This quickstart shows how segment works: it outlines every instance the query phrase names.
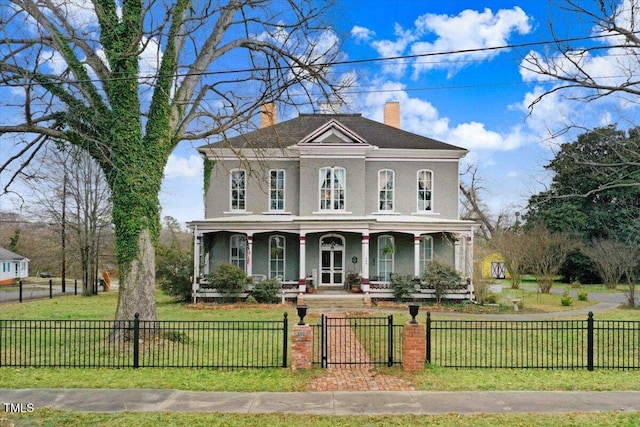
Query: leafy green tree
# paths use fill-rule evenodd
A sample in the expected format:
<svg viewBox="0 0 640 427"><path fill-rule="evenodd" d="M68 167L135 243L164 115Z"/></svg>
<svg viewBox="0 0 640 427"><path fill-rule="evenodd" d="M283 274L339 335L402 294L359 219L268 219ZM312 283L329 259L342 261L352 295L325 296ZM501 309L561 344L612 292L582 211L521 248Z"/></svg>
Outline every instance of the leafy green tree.
<svg viewBox="0 0 640 427"><path fill-rule="evenodd" d="M251 127L250 119L262 104L277 101L285 105L313 104L337 91L328 67L338 55L337 38L320 19L330 3L311 0L225 0L215 2L183 0L96 0L92 2L20 0L10 0L0 10L0 72L2 84L11 86L15 108L7 108L0 119L0 136L9 135L1 143L21 141L20 160L25 162L50 138L77 145L88 152L102 169L111 191L119 278L119 298L116 319L132 319L137 312L145 320L156 320L155 289L155 250L160 232L160 212L158 195L169 156L181 141L198 141L214 137L223 139L230 133Z"/></svg>
<svg viewBox="0 0 640 427"><path fill-rule="evenodd" d="M549 189L531 197L525 218L528 224L544 224L552 232L562 232L586 242L596 239L608 239L627 242L640 242L640 174L640 166L632 163L624 165L620 160L622 154L631 151L640 151L640 129L633 129L626 133L612 126L591 130L579 136L576 141L563 144L553 160L545 167L554 173ZM577 279L584 283L592 283L597 274L595 268L583 254L574 250L569 256L567 262L561 271L568 281Z"/></svg>

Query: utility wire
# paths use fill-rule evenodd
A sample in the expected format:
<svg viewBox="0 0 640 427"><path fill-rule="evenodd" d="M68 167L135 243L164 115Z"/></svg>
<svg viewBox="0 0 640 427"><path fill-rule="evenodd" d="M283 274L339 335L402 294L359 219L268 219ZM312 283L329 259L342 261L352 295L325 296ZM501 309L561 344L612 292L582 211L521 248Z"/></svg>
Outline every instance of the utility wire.
<svg viewBox="0 0 640 427"><path fill-rule="evenodd" d="M485 52L514 49L531 47L551 44L568 43L582 41L595 40L619 36L618 34L610 35L601 34L579 37L575 37L556 40L536 41L514 44L444 51L402 55L377 58L367 58L311 64L307 66L321 68L339 66L356 65L379 62L386 62L422 58ZM175 78L181 78L192 75L209 76L248 73L258 71L267 71L273 68L269 67L255 67L251 68L244 68L225 70L209 71L205 71L197 73L176 73ZM85 83L101 82L101 79L84 79L80 80L53 82L58 84ZM4 83L0 85L9 87L18 86L39 85L40 83L25 82L16 84ZM153 74L151 75L141 75L133 78L138 79L148 79L159 78L161 74ZM130 77L116 77L108 79L112 81L130 80ZM288 69L299 68L294 65L284 65L278 68L285 70ZM640 31L636 31L631 34L640 34Z"/></svg>

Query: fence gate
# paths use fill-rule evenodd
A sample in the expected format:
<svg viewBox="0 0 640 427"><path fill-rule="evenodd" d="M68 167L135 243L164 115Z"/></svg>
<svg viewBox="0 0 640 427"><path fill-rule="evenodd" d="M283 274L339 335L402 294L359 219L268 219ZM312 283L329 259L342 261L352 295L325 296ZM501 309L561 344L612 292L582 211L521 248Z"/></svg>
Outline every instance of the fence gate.
<svg viewBox="0 0 640 427"><path fill-rule="evenodd" d="M348 365L381 366L392 366L396 364L401 364L402 358L401 349L402 329L402 325L393 325L393 315L385 317L343 317L329 316L322 314L320 324L314 326L314 351L313 362L324 368Z"/></svg>

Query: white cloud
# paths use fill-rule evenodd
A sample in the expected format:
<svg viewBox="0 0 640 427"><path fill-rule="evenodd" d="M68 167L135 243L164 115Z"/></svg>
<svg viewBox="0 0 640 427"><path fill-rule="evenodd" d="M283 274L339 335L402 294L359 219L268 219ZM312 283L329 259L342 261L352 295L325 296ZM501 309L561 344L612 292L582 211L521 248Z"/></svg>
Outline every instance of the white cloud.
<svg viewBox="0 0 640 427"><path fill-rule="evenodd" d="M441 116L437 108L427 100L411 97L405 90L405 85L399 82L387 80L367 82L367 86L372 89L362 101L363 105L356 105L358 111L362 111L364 115L374 120L383 122L383 105L389 101L399 101L401 111L401 129L439 140L471 150L498 151L510 151L539 140L528 128L520 126L514 126L506 132L498 132L487 129L484 123L473 121L452 126L450 117Z"/></svg>
<svg viewBox="0 0 640 427"><path fill-rule="evenodd" d="M189 177L202 176L203 170L203 165L202 158L197 155L191 155L188 157L181 157L171 154L165 167L164 174L166 178L174 178Z"/></svg>
<svg viewBox="0 0 640 427"><path fill-rule="evenodd" d="M501 9L495 14L486 7L482 13L472 10L466 10L455 16L428 14L419 17L416 21L416 29L418 34L426 34L433 33L436 37L433 42L423 41L414 43L411 47L411 54L421 54L435 52L443 52L480 49L491 47L509 45L508 39L514 32L520 34L528 34L531 30L529 19L525 12L518 6L511 9ZM418 60L414 65L414 77L425 71L437 68L449 69L450 75L464 67L467 61L490 60L499 54L501 50L481 50L462 54L456 54L453 62L422 62Z"/></svg>
<svg viewBox="0 0 640 427"><path fill-rule="evenodd" d="M359 26L355 25L351 30L351 36L358 42L366 42L375 36L375 32L364 27Z"/></svg>
<svg viewBox="0 0 640 427"><path fill-rule="evenodd" d="M371 45L381 57L392 57L406 54L419 55L428 53L458 51L468 49L483 49L488 47L508 45L510 37L514 34L528 34L531 30L530 18L519 6L511 9L502 9L494 14L488 7L482 12L466 9L456 16L426 14L417 18L412 29L403 29L397 22L394 26L395 40L372 40L374 35L358 26L357 31L352 30L352 35L358 41L371 40ZM471 61L479 61L490 60L504 50L480 50L456 55L453 61L426 61L423 57L413 61L413 74L416 79L421 73L434 69L448 69L451 76ZM406 70L407 61L384 65L384 71L398 77Z"/></svg>

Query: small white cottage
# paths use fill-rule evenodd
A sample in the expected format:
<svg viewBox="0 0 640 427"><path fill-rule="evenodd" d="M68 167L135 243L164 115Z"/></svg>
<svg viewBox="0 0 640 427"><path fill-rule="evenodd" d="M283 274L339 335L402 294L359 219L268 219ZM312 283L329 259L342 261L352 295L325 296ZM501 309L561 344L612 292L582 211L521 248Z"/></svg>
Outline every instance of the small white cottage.
<svg viewBox="0 0 640 427"><path fill-rule="evenodd" d="M22 279L28 277L29 273L29 259L6 249L0 247L0 285L14 284L16 280Z"/></svg>

